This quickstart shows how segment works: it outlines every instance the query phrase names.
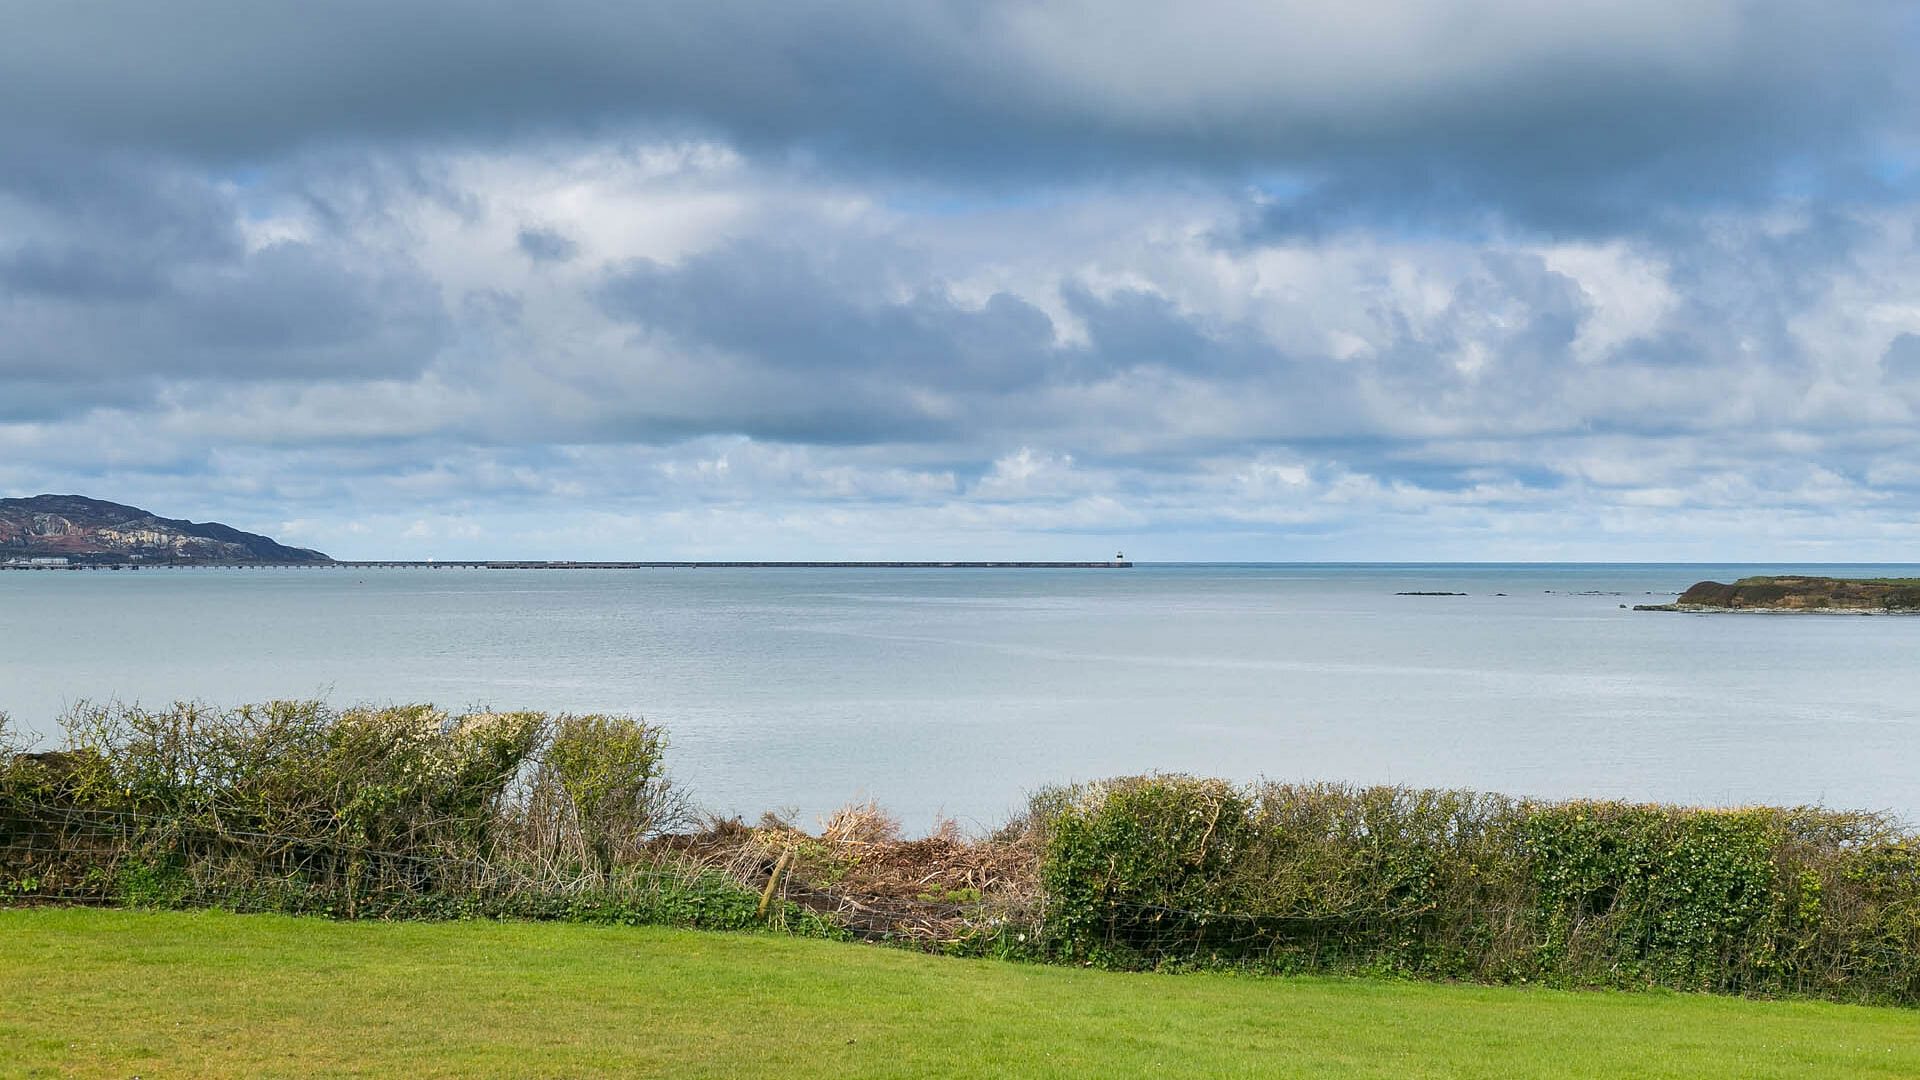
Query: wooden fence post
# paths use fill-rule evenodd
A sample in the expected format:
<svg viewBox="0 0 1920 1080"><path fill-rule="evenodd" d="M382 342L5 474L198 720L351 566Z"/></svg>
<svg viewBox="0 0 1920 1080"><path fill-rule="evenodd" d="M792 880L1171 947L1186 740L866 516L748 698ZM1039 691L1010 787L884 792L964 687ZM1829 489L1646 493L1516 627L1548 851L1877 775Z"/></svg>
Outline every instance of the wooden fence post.
<svg viewBox="0 0 1920 1080"><path fill-rule="evenodd" d="M791 862L793 851L789 848L781 853L773 868L758 905L757 914L762 921L766 919L774 895Z"/></svg>

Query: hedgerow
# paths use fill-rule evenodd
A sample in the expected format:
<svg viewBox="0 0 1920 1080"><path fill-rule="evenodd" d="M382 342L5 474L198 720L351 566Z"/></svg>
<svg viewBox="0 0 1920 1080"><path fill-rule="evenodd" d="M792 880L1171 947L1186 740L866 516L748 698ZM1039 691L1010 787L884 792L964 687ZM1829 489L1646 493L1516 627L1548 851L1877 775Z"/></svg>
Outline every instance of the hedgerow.
<svg viewBox="0 0 1920 1080"><path fill-rule="evenodd" d="M665 734L634 718L479 712L455 716L426 706L336 710L316 702L278 702L223 711L185 703L162 709L80 706L66 717L63 750L0 758L0 900L175 906L199 904L353 917L537 914L607 921L654 921L735 927L759 904L753 892L708 868L662 861L647 846L661 831L682 824L680 805L661 765Z"/></svg>
<svg viewBox="0 0 1920 1080"><path fill-rule="evenodd" d="M1127 968L1236 965L1288 971L1381 972L1411 976L1612 987L1659 986L1726 993L1815 995L1849 1000L1920 1003L1920 843L1882 816L1804 808L1699 809L1600 802L1545 803L1461 792L1309 785L1242 785L1167 775L1085 787L1054 811L1043 869L1046 950L1057 959Z"/></svg>
<svg viewBox="0 0 1920 1080"><path fill-rule="evenodd" d="M1041 791L1027 814L986 839L968 840L952 825L912 841L875 805L848 807L814 836L781 819L713 822L700 831L664 768L665 734L626 717L440 711L426 706L338 710L312 702L282 702L236 709L81 707L68 716L62 749L33 755L0 724L0 905L56 902L275 911L345 918L528 918L736 929L767 926L947 951L1131 968L1222 967L1600 987L1648 987L1920 1005L1920 840L1884 816L1809 808L1700 809L1612 802L1538 802L1470 792L1331 785L1240 784L1181 776L1140 777Z"/></svg>

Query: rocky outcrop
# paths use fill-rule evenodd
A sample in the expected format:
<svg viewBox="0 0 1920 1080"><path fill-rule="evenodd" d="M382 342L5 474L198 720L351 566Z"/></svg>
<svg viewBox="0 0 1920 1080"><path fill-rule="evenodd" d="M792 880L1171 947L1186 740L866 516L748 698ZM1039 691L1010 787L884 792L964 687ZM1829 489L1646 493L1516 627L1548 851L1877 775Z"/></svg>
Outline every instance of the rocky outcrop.
<svg viewBox="0 0 1920 1080"><path fill-rule="evenodd" d="M1730 584L1705 580L1692 586L1671 604L1637 605L1635 610L1696 612L1771 612L1920 613L1920 579L1847 579L1805 576L1747 577Z"/></svg>
<svg viewBox="0 0 1920 1080"><path fill-rule="evenodd" d="M162 518L139 508L73 495L43 495L21 499L0 499L0 564L31 559L65 559L76 564L139 562L259 562L324 563L332 560L321 552L283 545L265 536L246 532L221 524Z"/></svg>

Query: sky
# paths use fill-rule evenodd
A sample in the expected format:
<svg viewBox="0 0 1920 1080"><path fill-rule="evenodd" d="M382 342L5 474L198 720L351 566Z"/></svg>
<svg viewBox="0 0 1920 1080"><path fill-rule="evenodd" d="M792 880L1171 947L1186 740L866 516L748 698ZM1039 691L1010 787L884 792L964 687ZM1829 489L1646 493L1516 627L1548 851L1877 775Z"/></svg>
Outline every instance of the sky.
<svg viewBox="0 0 1920 1080"><path fill-rule="evenodd" d="M80 493L254 530L346 558L1135 558L1145 560L1920 560L1920 20L1912 4L1882 0L1186 0L796 0L778 5L727 0L422 0L280 5L247 0L8 0L0 50L0 495Z"/></svg>

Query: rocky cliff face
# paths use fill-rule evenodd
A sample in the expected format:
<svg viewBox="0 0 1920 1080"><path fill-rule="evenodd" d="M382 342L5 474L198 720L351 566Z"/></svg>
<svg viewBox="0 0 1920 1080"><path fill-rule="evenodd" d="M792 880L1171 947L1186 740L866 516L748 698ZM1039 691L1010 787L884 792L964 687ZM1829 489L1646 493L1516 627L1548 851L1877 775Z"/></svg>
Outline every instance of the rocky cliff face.
<svg viewBox="0 0 1920 1080"><path fill-rule="evenodd" d="M1706 580L1687 589L1672 605L1642 605L1640 609L1701 612L1748 611L1920 612L1920 579L1846 579L1800 576L1742 578L1730 585Z"/></svg>
<svg viewBox="0 0 1920 1080"><path fill-rule="evenodd" d="M163 518L134 507L72 495L43 495L22 499L0 499L0 564L15 559L64 558L76 563L140 561L241 562L328 562L330 557L314 550L284 546L267 537L234 529L225 525Z"/></svg>

